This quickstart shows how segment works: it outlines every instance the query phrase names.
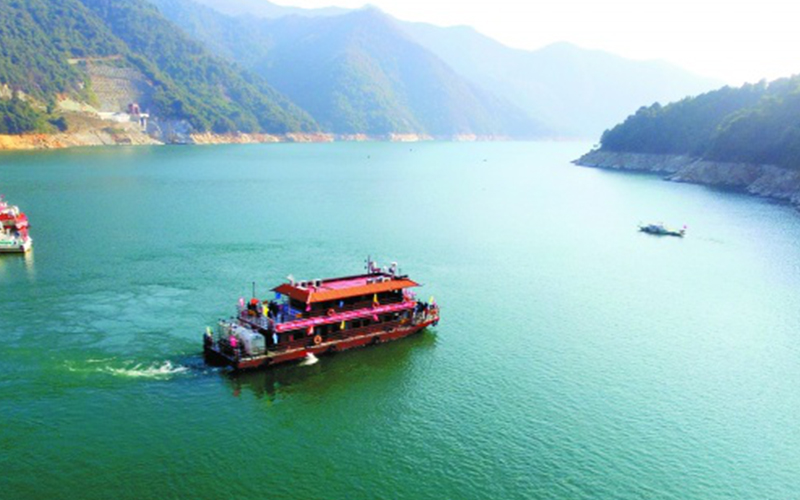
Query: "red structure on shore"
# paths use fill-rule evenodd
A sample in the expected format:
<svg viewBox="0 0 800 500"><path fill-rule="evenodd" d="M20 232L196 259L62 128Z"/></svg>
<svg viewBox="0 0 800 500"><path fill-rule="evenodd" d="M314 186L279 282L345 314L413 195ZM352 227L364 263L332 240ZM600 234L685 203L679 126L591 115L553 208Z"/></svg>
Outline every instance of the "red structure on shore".
<svg viewBox="0 0 800 500"><path fill-rule="evenodd" d="M295 282L293 279L273 289L275 296L274 300L264 301L253 298L248 304L241 298L237 317L227 321L220 321L215 332L208 328L204 338L204 355L207 363L230 366L236 369L256 368L305 358L309 356L335 352L400 339L439 322L439 308L432 299L427 303L417 300L410 289L419 285L406 276L399 275L397 265L382 269L368 259L366 274L346 277Z"/></svg>

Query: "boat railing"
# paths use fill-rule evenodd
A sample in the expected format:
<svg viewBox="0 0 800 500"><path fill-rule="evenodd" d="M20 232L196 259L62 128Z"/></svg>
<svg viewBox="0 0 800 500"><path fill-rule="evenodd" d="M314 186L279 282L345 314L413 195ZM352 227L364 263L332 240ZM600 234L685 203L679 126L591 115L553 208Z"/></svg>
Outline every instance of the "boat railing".
<svg viewBox="0 0 800 500"><path fill-rule="evenodd" d="M267 331L274 330L275 324L284 324L291 321L294 321L324 317L325 315L319 314L308 316L293 314L285 314L279 311L275 317L264 317L246 309L240 309L239 320L255 328ZM414 310L414 322L420 322L435 320L438 316L438 307L434 304L418 304L419 308ZM370 302L362 302L349 306L345 306L341 308L332 308L335 314L363 310L365 316L372 314L371 308L373 304ZM384 301L381 305L390 305L402 302L394 299L394 301Z"/></svg>
<svg viewBox="0 0 800 500"><path fill-rule="evenodd" d="M332 310L336 313L347 312L360 309L365 309L371 307L374 301L362 301L352 304L347 304L340 307L338 304L326 309L314 310L304 313L302 318L311 318L324 316L328 315L330 310ZM385 305L403 302L405 300L402 296L398 297L385 298L379 301L379 305Z"/></svg>
<svg viewBox="0 0 800 500"><path fill-rule="evenodd" d="M277 324L304 319L318 318L330 315L331 309L336 314L358 310L363 310L367 311L373 305L373 301L362 301L357 303L345 305L341 307L337 305L326 309L303 312L290 308L281 308L269 317ZM264 329L268 329L270 324L268 318L249 310L249 309L239 307L239 319ZM404 297L391 298L379 301L379 305L388 305L404 302Z"/></svg>
<svg viewBox="0 0 800 500"><path fill-rule="evenodd" d="M333 342L355 337L383 332L388 332L400 326L405 325L409 321L408 317L402 317L395 320L371 324L363 327L346 329L322 336L321 343ZM242 353L241 348L234 348L230 344L231 323L220 320L214 340L218 350L223 354L233 359L239 359L247 356ZM318 334L302 335L290 341L282 342L278 345L272 344L272 339L267 335L267 352L279 352L312 347L319 345L314 341ZM438 307L430 306L413 313L410 319L414 324L418 324L438 320ZM268 318L258 318L266 320Z"/></svg>
<svg viewBox="0 0 800 500"><path fill-rule="evenodd" d="M327 335L323 338L322 343L326 343L369 334L381 332L388 332L401 325L401 320L390 321L374 324L358 328L344 330L331 334ZM292 350L301 348L312 347L316 345L314 341L315 335L306 335L287 342L282 342L277 346L268 346L267 350L271 352L279 352L287 350Z"/></svg>

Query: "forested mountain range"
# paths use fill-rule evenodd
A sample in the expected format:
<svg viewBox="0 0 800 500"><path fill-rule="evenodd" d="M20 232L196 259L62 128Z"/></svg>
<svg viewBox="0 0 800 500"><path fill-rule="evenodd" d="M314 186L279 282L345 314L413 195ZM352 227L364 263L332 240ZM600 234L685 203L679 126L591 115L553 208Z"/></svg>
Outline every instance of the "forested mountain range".
<svg viewBox="0 0 800 500"><path fill-rule="evenodd" d="M148 89L142 96L148 110L161 119L186 120L196 131L281 133L318 130L340 134L413 134L445 137L477 135L528 138L548 136L585 137L598 133L643 103L670 100L708 88L709 82L663 64L634 62L562 43L533 52L508 48L470 28L446 28L398 21L375 9L301 9L284 7L259 0L199 0L215 9L186 0L0 0L0 99L6 98L0 112L11 117L0 133L64 128L55 103L67 97L89 104L97 100L90 69L99 65L135 70ZM19 90L33 99L16 99Z"/></svg>
<svg viewBox="0 0 800 500"><path fill-rule="evenodd" d="M767 83L748 84L738 88L727 87L663 106L655 105L641 108L622 123L605 132L601 140L601 148L606 151L687 155L718 161L765 164L771 164L792 169L800 169L800 75Z"/></svg>
<svg viewBox="0 0 800 500"><path fill-rule="evenodd" d="M551 135L593 138L641 106L657 102L669 102L719 87L723 83L707 78L703 78L662 61L634 61L600 51L583 49L567 43L558 43L534 51L510 48L466 26L444 28L429 24L394 20L393 25L464 78L484 91L515 106L531 118L545 126ZM256 18L269 18L278 26L283 21L296 29L314 23L313 17L326 17L342 14L342 9L301 9L280 6L264 0L195 0L222 13L238 15L239 23L257 23ZM216 43L215 36L205 36L202 26L192 32L208 43ZM229 57L249 58L248 50L240 45ZM249 39L253 34L245 29L231 37ZM204 26L215 23L213 16L205 15ZM226 43L231 47L230 35ZM293 16L301 19L290 21ZM242 61L246 66L252 62Z"/></svg>
<svg viewBox="0 0 800 500"><path fill-rule="evenodd" d="M345 134L417 134L438 136L473 135L535 137L542 134L544 128L517 108L471 85L436 57L407 38L386 15L370 9L329 17L313 17L313 24L281 22L267 28L227 17L239 38L216 36L220 33L204 32L217 43L201 44L164 17L156 6L144 0L1 0L0 5L0 40L4 49L0 55L0 84L27 94L43 105L38 108L18 100L2 109L4 113L26 114L5 131L13 133L52 127L58 117L45 114L44 103L52 103L66 96L91 103L94 94L88 68L100 64L136 69L149 86L146 107L161 119L185 119L198 131L264 131L274 133L317 130ZM195 19L198 6L193 4L184 17ZM279 92L266 81L274 81L285 93ZM222 24L200 23L209 27Z"/></svg>
<svg viewBox="0 0 800 500"><path fill-rule="evenodd" d="M473 85L433 54L409 38L392 18L374 8L366 8L334 16L289 16L278 19L253 19L228 17L188 0L153 0L165 15L221 56L232 59L262 76L311 114L325 130L341 134L365 134L413 133L443 136L470 134L490 136L535 137L544 135L546 130L536 119L513 105Z"/></svg>

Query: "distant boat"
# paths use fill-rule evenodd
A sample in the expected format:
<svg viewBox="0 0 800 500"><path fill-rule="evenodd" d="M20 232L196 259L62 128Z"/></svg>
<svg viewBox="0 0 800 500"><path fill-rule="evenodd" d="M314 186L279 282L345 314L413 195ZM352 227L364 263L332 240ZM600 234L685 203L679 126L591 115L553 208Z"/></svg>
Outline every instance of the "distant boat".
<svg viewBox="0 0 800 500"><path fill-rule="evenodd" d="M639 231L654 235L665 236L663 235L671 236L684 237L686 230L686 226L680 229L676 229L665 226L663 223L651 223L646 225L640 224L639 227Z"/></svg>
<svg viewBox="0 0 800 500"><path fill-rule="evenodd" d="M28 233L29 222L26 215L20 211L17 206L9 205L0 196L0 253L25 253L32 249L32 239Z"/></svg>

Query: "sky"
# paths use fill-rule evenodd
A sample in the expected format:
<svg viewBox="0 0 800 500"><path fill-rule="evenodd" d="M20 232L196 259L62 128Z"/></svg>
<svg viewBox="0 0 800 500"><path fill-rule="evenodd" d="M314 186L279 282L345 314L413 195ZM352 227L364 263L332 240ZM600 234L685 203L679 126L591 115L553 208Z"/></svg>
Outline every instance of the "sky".
<svg viewBox="0 0 800 500"><path fill-rule="evenodd" d="M369 3L398 18L411 21L423 21L442 26L467 25L509 46L533 50L554 42L567 41L588 49L600 49L633 59L663 59L701 75L716 78L731 85L768 80L800 73L800 1L770 0L750 1L728 0L608 0L598 1L576 0L539 1L497 0L478 2L446 0L369 0ZM365 4L367 0L272 0L276 4L308 8L331 6L358 8Z"/></svg>

